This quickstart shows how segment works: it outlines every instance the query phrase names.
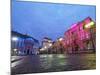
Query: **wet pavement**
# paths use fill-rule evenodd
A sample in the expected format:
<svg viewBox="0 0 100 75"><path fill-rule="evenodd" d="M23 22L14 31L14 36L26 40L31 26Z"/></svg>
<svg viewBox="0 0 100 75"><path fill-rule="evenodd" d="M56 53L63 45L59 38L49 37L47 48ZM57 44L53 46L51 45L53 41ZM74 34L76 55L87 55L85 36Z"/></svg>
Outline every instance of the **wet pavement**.
<svg viewBox="0 0 100 75"><path fill-rule="evenodd" d="M96 58L95 54L72 54L68 55L60 54L41 54L43 55L39 55L23 56L18 56L20 59L20 57L23 58L14 62L12 62L12 68L11 66L12 75L19 74L35 73L50 72L65 71L79 70L83 70L94 69L96 68ZM14 59L14 57L11 58ZM16 55L15 57L17 57Z"/></svg>

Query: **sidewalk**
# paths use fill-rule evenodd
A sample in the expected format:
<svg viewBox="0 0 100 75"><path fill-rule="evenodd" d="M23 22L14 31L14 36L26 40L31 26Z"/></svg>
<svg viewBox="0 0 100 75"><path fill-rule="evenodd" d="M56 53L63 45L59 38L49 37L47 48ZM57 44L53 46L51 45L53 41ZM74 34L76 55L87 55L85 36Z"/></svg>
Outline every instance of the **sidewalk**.
<svg viewBox="0 0 100 75"><path fill-rule="evenodd" d="M14 60L22 59L24 57L18 56L11 56L11 62L16 61Z"/></svg>
<svg viewBox="0 0 100 75"><path fill-rule="evenodd" d="M14 67L22 63L24 58L27 56L11 56L11 67Z"/></svg>

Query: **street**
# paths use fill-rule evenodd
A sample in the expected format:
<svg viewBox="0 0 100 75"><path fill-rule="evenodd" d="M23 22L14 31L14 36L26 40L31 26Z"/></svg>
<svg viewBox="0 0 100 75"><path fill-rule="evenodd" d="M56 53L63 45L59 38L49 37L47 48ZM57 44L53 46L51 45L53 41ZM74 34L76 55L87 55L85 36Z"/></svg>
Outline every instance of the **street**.
<svg viewBox="0 0 100 75"><path fill-rule="evenodd" d="M32 55L28 56L30 55L24 56L12 56L13 61L11 62L12 66L11 64L12 75L19 74L35 73L50 72L65 71L79 70L83 70L94 69L96 68L96 58L95 54L71 54L67 55L61 54L43 54L39 55ZM15 60L14 62L14 58L18 58Z"/></svg>

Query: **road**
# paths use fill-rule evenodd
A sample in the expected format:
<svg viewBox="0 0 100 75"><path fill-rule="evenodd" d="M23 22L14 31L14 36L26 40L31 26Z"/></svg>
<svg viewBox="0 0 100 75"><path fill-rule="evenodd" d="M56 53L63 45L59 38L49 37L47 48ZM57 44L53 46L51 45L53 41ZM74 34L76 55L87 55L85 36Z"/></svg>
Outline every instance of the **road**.
<svg viewBox="0 0 100 75"><path fill-rule="evenodd" d="M65 71L80 70L95 69L96 67L96 58L95 54L72 54L68 55L60 54L41 54L43 55L38 55L22 56L12 56L13 61L12 61L11 65L12 63L11 67L12 75L19 74L35 73L50 72ZM20 59L16 59L14 62L14 58L18 58Z"/></svg>

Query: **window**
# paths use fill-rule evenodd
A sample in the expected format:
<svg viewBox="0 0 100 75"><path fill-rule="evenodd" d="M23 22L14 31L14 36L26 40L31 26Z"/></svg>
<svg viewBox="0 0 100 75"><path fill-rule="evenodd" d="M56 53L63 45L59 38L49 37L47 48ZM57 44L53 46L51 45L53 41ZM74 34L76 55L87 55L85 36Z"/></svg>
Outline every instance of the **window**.
<svg viewBox="0 0 100 75"><path fill-rule="evenodd" d="M80 31L84 29L83 28L82 25L79 29Z"/></svg>
<svg viewBox="0 0 100 75"><path fill-rule="evenodd" d="M87 38L89 38L89 34L87 32L86 37Z"/></svg>

